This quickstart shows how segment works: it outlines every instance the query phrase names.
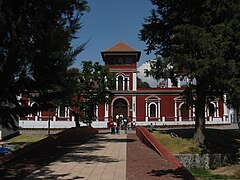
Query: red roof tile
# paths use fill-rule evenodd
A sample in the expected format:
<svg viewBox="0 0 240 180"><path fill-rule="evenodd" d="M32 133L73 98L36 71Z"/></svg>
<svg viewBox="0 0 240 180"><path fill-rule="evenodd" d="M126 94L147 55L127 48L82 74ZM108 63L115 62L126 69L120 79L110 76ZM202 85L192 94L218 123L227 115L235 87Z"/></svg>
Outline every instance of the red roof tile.
<svg viewBox="0 0 240 180"><path fill-rule="evenodd" d="M135 52L136 50L128 45L122 41L119 42L110 48L105 51L106 52Z"/></svg>

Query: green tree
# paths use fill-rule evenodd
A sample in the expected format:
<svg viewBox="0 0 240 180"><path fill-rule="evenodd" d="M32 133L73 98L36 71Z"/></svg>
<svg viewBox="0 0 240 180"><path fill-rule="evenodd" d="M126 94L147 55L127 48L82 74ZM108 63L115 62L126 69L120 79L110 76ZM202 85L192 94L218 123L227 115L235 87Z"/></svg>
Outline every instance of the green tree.
<svg viewBox="0 0 240 180"><path fill-rule="evenodd" d="M141 81L143 80L138 77L137 78L137 87L140 88L150 88L150 86L148 82Z"/></svg>
<svg viewBox="0 0 240 180"><path fill-rule="evenodd" d="M114 88L115 83L114 78L115 80L114 74L110 73L108 68L99 64L98 62L94 63L90 61L83 61L80 69L76 68L72 68L68 70L68 74L66 77L66 89L68 96L66 96L65 102L70 106L75 117L76 126L80 126L79 121L82 120L85 124L91 125L92 121L96 118L95 114L97 105L107 103L110 99L112 94L111 92Z"/></svg>
<svg viewBox="0 0 240 180"><path fill-rule="evenodd" d="M235 109L236 116L234 118L236 117L237 119L237 121L239 129L240 129L240 80L239 78L236 78L232 79L229 87L229 91L226 97L227 99L228 104L230 107Z"/></svg>
<svg viewBox="0 0 240 180"><path fill-rule="evenodd" d="M29 94L31 99L34 99L30 96L38 94L34 100L39 102L39 107L46 107L46 102L51 102L52 98L57 96L61 90L62 80L67 69L75 59L76 55L83 50L84 44L74 48L72 47L71 42L76 36L76 34L81 27L80 19L83 14L88 8L87 2L83 0L43 0L39 1L33 0L0 0L0 88L0 123L5 127L14 128L19 115L29 112L30 108L24 108L20 103L20 99L16 97L23 93Z"/></svg>
<svg viewBox="0 0 240 180"><path fill-rule="evenodd" d="M186 77L190 80L186 89L185 94L187 102L195 106L196 110L196 118L194 140L200 144L204 144L205 138L205 105L207 101L215 96L221 96L235 87L230 86L231 82L236 76L238 71L239 55L240 30L239 21L240 14L239 10L240 6L240 2L236 0L231 1L225 0L218 1L214 0L184 0L180 1L176 0L152 0L152 4L156 7L151 11L151 15L146 19L140 32L140 39L146 42L147 46L147 53L154 51L159 57L157 61L152 63L152 69L147 74L159 79L162 77L170 77L175 83L177 78L181 78ZM195 79L197 83L193 83Z"/></svg>

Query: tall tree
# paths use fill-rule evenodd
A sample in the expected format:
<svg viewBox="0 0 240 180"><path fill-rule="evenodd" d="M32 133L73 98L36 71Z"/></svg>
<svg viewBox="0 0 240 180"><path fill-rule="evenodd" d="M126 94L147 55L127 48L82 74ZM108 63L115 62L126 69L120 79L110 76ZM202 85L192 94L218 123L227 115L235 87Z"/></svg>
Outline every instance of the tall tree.
<svg viewBox="0 0 240 180"><path fill-rule="evenodd" d="M236 65L239 63L239 50L240 28L239 24L240 10L240 2L237 0L227 1L229 0L180 0L152 0L152 4L156 7L151 11L151 15L146 19L140 32L140 39L146 42L147 46L147 53L154 51L159 56L158 60L152 63L152 69L147 73L158 79L162 77L170 77L175 83L177 78L181 78L186 77L190 80L186 89L186 93L187 101L195 105L196 111L195 131L194 140L200 144L204 144L205 138L205 108L206 100L215 96L219 97L230 90L229 85L232 79L236 77L237 71Z"/></svg>
<svg viewBox="0 0 240 180"><path fill-rule="evenodd" d="M43 107L46 100L50 101L61 88L61 82L67 69L73 62L77 54L83 50L84 44L74 48L71 46L71 42L76 36L76 34L81 27L80 19L83 14L88 8L87 2L84 0L43 0L39 1L33 0L0 0L0 85L0 122L3 126L11 128L15 127L16 119L25 111L20 102L17 96L24 92L29 95L33 93L38 95L39 105Z"/></svg>
<svg viewBox="0 0 240 180"><path fill-rule="evenodd" d="M90 61L83 61L80 69L76 68L72 68L68 70L68 74L66 77L66 91L67 97L66 95L65 101L71 108L72 112L75 117L76 126L80 126L79 122L80 120L89 125L91 125L92 121L96 118L96 113L95 115L97 105L106 103L110 100L112 93L110 91L114 89L115 81L114 74L110 73L108 68L99 64L98 62L94 63Z"/></svg>

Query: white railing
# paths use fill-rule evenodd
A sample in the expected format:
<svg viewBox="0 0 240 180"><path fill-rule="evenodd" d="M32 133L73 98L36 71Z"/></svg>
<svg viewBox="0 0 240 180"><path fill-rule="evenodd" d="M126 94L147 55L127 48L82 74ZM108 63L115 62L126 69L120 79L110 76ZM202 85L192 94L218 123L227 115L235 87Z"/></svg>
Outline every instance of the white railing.
<svg viewBox="0 0 240 180"><path fill-rule="evenodd" d="M161 121L150 121L152 120L146 121L136 121L136 125L145 126L147 126L151 124L152 123L156 126L178 126L183 126L194 125L195 123L195 121L168 121L164 119L163 117ZM20 120L19 122L19 126L23 128L49 128L49 122L45 120L46 121L42 121L38 120L39 121L33 120ZM72 118L72 120L65 121L61 120L62 121L51 120L50 123L50 128L68 128L75 127L75 122ZM219 118L213 117L215 118L210 118L210 120L206 120L206 125L221 125L228 124L232 123L226 118L225 118L217 117ZM92 123L92 127L97 128L107 128L107 121L95 121ZM87 125L81 122L80 121L80 126L85 126Z"/></svg>

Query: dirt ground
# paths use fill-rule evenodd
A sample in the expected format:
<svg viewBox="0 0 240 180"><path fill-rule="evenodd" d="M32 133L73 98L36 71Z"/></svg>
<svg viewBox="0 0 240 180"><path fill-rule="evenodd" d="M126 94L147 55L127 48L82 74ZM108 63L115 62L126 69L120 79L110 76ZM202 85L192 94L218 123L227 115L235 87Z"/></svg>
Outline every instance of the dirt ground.
<svg viewBox="0 0 240 180"><path fill-rule="evenodd" d="M240 164L236 164L238 165L234 165L226 166L217 168L213 170L210 171L214 174L224 175L231 176L235 176L240 177Z"/></svg>

